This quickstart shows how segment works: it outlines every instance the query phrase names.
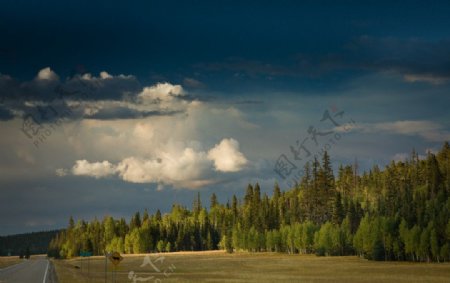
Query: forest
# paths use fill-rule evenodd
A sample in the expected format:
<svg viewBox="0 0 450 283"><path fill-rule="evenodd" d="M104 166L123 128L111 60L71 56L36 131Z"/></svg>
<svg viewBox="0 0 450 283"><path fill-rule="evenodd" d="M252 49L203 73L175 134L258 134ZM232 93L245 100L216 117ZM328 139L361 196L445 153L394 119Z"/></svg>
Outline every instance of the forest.
<svg viewBox="0 0 450 283"><path fill-rule="evenodd" d="M14 255L25 256L35 254L43 254L47 253L48 246L50 242L60 231L58 230L51 231L45 231L4 236L0 236L0 256Z"/></svg>
<svg viewBox="0 0 450 283"><path fill-rule="evenodd" d="M259 184L248 184L243 199L238 199L234 194L228 203L220 203L214 193L210 197L210 203L206 206L202 205L199 192L194 199L192 209L175 203L170 212L163 215L158 209L154 214L136 212L128 222L123 218L117 219L107 216L100 221L96 219L90 221L70 219L68 226L53 238L49 246L48 255L57 258L71 258L79 255L81 251L89 251L99 256L108 251L117 251L123 253L138 253L184 251L194 251L222 249L231 253L236 251L298 253L311 253L319 255L356 255L373 260L393 260L431 262L450 261L450 146L447 141L438 152L420 156L414 150L405 161L391 162L383 168L376 166L359 174L357 164L340 165L335 175L333 171L329 154L325 151L321 158L305 165L304 175L293 188L283 191L275 183L272 195L262 194Z"/></svg>

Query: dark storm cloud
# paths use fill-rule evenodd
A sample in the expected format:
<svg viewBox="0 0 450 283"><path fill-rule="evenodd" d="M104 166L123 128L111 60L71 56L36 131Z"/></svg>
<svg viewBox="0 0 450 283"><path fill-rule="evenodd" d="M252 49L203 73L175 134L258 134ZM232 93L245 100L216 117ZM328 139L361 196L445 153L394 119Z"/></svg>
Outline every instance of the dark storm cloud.
<svg viewBox="0 0 450 283"><path fill-rule="evenodd" d="M20 88L20 83L15 80L11 77L7 75L0 74L0 102L4 102L6 100L19 98L21 93Z"/></svg>
<svg viewBox="0 0 450 283"><path fill-rule="evenodd" d="M122 75L114 76L104 73L111 77L99 78L101 77L93 77L89 74L85 74L84 76L78 75L68 78L64 81L60 81L57 77L53 79L40 79L36 76L33 80L21 82L7 75L0 75L0 99L4 100L23 101L27 100L48 102L57 99L64 99L103 100L121 100L123 96L136 94L141 88L140 84L135 77ZM48 71L53 72L50 68Z"/></svg>
<svg viewBox="0 0 450 283"><path fill-rule="evenodd" d="M142 1L135 5L129 5L118 1L93 3L85 1L75 1L63 2L46 0L26 3L14 1L4 1L0 10L0 30L4 36L2 57L15 58L14 64L6 61L0 72L13 71L13 75L28 74L44 64L51 64L65 76L70 75L75 66L82 65L93 72L98 72L105 66L113 72L131 70L140 77L148 76L151 72L164 73L169 80L178 72L190 78L192 65L202 62L209 64L219 63L232 56L243 58L252 63L248 66L236 66L255 73L255 66L273 74L285 73L285 64L296 54L301 53L325 56L351 40L365 34L376 37L389 36L403 38L447 35L449 4L429 5L420 1L409 1L407 6L400 2L379 1L368 4L357 1L338 2L334 1L285 1L281 4L271 1L229 1L222 3L203 1ZM285 62L277 61L284 56ZM208 81L201 81L209 86Z"/></svg>
<svg viewBox="0 0 450 283"><path fill-rule="evenodd" d="M295 67L286 65L278 65L271 63L258 60L249 60L242 58L229 58L224 61L220 62L215 62L199 64L195 66L210 71L223 71L221 70L229 71L234 73L234 75L239 75L239 73L244 73L251 77L255 77L259 75L272 76L287 76L299 74Z"/></svg>
<svg viewBox="0 0 450 283"><path fill-rule="evenodd" d="M176 110L167 109L161 110L136 109L131 106L139 103L137 96L142 89L137 79L133 76L118 75L112 76L105 72L101 73L99 77L94 77L90 74L76 75L60 83L58 75L48 68L44 68L34 80L21 82L9 76L0 75L0 98L3 104L0 110L0 120L7 120L15 118L25 118L31 116L39 124L51 123L60 119L96 119L103 120L126 119L135 119L153 116L171 116L182 112ZM198 100L199 97L192 95L184 95L179 98L188 101ZM85 108L93 107L97 109L92 114L86 114ZM162 102L155 99L152 103L155 108ZM123 104L120 106L114 106L114 102ZM43 79L46 75L50 77Z"/></svg>
<svg viewBox="0 0 450 283"><path fill-rule="evenodd" d="M182 113L182 111L161 111L157 110L153 111L139 111L135 109L131 109L126 107L116 107L110 108L100 110L96 113L91 115L84 115L84 119L110 120L123 119L137 119L149 117L154 116L171 116Z"/></svg>
<svg viewBox="0 0 450 283"><path fill-rule="evenodd" d="M125 96L133 96L141 90L141 86L138 80L133 76L129 75L127 76L123 75L113 76L105 78L92 77L88 79L84 79L83 77L78 75L61 86L63 88L58 92L63 95L70 96L72 93L79 97L81 96L84 100L120 100Z"/></svg>
<svg viewBox="0 0 450 283"><path fill-rule="evenodd" d="M0 105L0 121L4 121L12 119L14 116L9 109L5 109L4 107Z"/></svg>
<svg viewBox="0 0 450 283"><path fill-rule="evenodd" d="M228 72L231 76L240 77L245 76L249 78L294 77L301 77L314 78L344 71L354 71L356 75L369 72L378 72L391 71L403 75L414 75L440 79L450 79L450 40L444 40L432 41L414 38L409 39L390 37L361 36L344 44L339 48L327 53L299 53L281 62L276 62L260 60L249 60L242 58L230 58L220 62L216 62L197 64L196 67L211 72Z"/></svg>
<svg viewBox="0 0 450 283"><path fill-rule="evenodd" d="M432 41L422 39L414 38L407 39L391 37L381 38L370 36L362 36L345 45L341 53L337 53L328 58L324 57L319 65L325 70L330 71L346 68L364 70L387 71L394 71L403 74L416 74L450 78L450 41L445 39L444 40Z"/></svg>

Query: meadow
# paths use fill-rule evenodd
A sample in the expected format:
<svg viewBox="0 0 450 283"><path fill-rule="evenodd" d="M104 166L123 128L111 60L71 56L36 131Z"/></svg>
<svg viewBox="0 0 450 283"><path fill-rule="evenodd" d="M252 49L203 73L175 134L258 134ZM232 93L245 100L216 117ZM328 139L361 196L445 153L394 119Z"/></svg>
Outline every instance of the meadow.
<svg viewBox="0 0 450 283"><path fill-rule="evenodd" d="M170 282L332 282L450 282L450 263L375 262L366 260L355 256L331 257L320 257L313 255L292 255L276 253L237 253L229 254L222 251L209 251L205 252L185 252L150 254L145 262L145 255L123 255L123 259L117 267L115 273L116 282ZM98 257L87 259L76 258L68 260L53 260L60 283L93 282L105 282L105 257ZM113 282L113 265L108 259L107 264L107 282Z"/></svg>

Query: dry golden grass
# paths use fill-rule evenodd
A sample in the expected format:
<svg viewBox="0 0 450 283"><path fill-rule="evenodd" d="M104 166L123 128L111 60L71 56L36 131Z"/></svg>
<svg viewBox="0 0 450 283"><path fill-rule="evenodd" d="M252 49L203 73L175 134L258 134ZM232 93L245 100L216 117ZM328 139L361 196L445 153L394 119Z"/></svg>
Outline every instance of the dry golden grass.
<svg viewBox="0 0 450 283"><path fill-rule="evenodd" d="M3 256L5 257L0 257L0 269L22 262L22 258L21 260L18 256Z"/></svg>
<svg viewBox="0 0 450 283"><path fill-rule="evenodd" d="M116 272L116 282L134 282L127 277L132 270L136 276L145 279L153 275L153 279L159 279L163 282L450 282L450 263L440 263L377 262L367 261L354 256L342 257L317 257L313 255L291 255L272 253L241 253L227 254L221 251L212 252L191 252L154 254L149 255L160 272L156 272L150 264L140 268L145 255L125 255ZM86 258L83 264L83 270L80 269L80 259L54 261L60 283L93 282L105 282L104 273L104 257L91 257L89 266L90 272L88 277ZM108 260L108 270L112 271L112 265ZM164 257L163 261L154 261L159 257ZM111 282L111 273L108 273L108 282ZM143 282L154 282L154 280L148 280Z"/></svg>

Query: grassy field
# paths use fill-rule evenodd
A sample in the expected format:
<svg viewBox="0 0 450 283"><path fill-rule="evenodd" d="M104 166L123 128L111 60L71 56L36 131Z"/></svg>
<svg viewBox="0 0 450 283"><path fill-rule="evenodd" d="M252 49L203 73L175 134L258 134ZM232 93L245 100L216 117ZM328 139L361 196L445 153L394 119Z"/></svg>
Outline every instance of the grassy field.
<svg viewBox="0 0 450 283"><path fill-rule="evenodd" d="M145 255L125 255L123 261L118 265L116 273L116 282L134 282L129 277L131 271L137 280L135 282L152 282L156 279L162 280L157 282L450 282L450 264L424 263L388 262L373 262L350 256L344 257L317 257L313 255L293 255L270 253L241 253L229 254L219 251L211 252L193 252L154 254L149 256L155 268L149 263L141 268ZM54 262L60 283L89 282L105 282L104 272L105 266L104 257L91 257L89 264L89 277L88 273L88 261L84 259L82 270L80 259L62 260L55 260ZM108 282L112 282L112 276L110 271L108 277ZM108 270L112 271L112 264L108 261ZM153 279L144 281L138 279L148 279L153 275Z"/></svg>
<svg viewBox="0 0 450 283"><path fill-rule="evenodd" d="M17 256L3 256L5 257L0 257L0 269L5 268L5 267L19 263L23 261L23 259L21 259Z"/></svg>

